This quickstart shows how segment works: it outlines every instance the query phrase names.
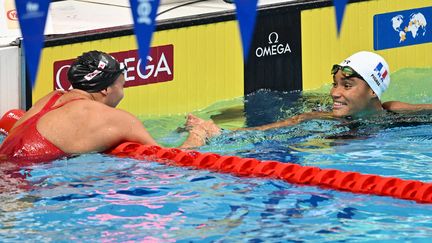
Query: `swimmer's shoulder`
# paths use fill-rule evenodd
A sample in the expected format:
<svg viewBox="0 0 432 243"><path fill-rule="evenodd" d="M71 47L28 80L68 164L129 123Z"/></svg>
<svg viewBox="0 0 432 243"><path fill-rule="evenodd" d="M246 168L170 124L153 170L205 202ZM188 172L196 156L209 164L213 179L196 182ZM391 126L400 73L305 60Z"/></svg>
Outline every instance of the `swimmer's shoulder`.
<svg viewBox="0 0 432 243"><path fill-rule="evenodd" d="M57 93L65 93L61 91L53 91L36 101L29 110L28 112L37 112L43 108L41 107L44 107L51 98L51 97Z"/></svg>
<svg viewBox="0 0 432 243"><path fill-rule="evenodd" d="M53 91L35 102L29 110L25 112L25 113L15 124L12 129L18 126L22 123L24 122L37 113L42 110L42 109L51 98L54 94L58 93L60 91Z"/></svg>
<svg viewBox="0 0 432 243"><path fill-rule="evenodd" d="M93 116L97 118L101 118L101 121L111 121L115 123L120 123L125 122L132 119L137 119L134 115L124 110L106 105L102 103L93 101L89 101L91 102L85 102L84 106L82 110L83 112L87 112Z"/></svg>

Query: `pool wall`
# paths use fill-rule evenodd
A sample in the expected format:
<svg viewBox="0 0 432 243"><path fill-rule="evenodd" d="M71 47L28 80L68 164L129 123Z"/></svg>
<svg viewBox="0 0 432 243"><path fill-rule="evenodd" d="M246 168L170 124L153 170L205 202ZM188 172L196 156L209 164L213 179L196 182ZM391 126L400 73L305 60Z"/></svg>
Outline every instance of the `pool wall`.
<svg viewBox="0 0 432 243"><path fill-rule="evenodd" d="M406 47L402 45L380 50L375 50L376 43L381 41L376 35L385 24L374 23L374 18L379 15L407 10L415 12L431 9L429 1L417 0L408 1L400 0L353 1L347 6L344 20L339 38L336 32L334 8L331 1L293 1L267 5L259 7L258 19L248 59L245 63L242 58L241 46L235 12L230 10L190 17L173 19L159 22L152 42L148 70L142 73L138 72L139 62L136 51L137 47L132 26L127 26L93 32L47 37L41 60L40 69L35 88L30 99L35 101L59 85L67 90L68 86L64 79L68 65L72 59L86 51L96 49L111 53L129 66L127 86L124 99L119 107L138 115L144 114L153 116L184 113L204 108L216 102L242 96L260 89L267 89L284 91L303 90L319 90L331 81L329 70L332 65L341 61L352 53L362 50L374 51L386 58L393 72L407 68L432 68L432 57L428 54L432 49L431 42L415 41ZM395 30L393 38L400 38Z"/></svg>

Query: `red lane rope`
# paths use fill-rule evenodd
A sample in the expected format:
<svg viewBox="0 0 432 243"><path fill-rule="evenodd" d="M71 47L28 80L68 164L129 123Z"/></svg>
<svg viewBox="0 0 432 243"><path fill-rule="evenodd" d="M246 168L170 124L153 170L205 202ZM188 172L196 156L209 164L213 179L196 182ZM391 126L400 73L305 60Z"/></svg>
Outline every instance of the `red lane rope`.
<svg viewBox="0 0 432 243"><path fill-rule="evenodd" d="M284 163L276 161L262 161L251 158L243 158L235 156L223 156L213 153L202 153L195 151L190 151L173 148L164 148L157 146L151 146L130 142L126 142L107 152L115 156L149 160L182 166L204 169L243 176L249 176L275 178L296 184L308 185L356 193L370 194L384 196L389 196L401 199L412 200L422 203L432 203L432 183L426 183L414 180L405 180L393 177L384 177L377 175L367 174L363 174L356 172L346 172L334 169L321 169L317 167L307 166L303 166L291 163Z"/></svg>

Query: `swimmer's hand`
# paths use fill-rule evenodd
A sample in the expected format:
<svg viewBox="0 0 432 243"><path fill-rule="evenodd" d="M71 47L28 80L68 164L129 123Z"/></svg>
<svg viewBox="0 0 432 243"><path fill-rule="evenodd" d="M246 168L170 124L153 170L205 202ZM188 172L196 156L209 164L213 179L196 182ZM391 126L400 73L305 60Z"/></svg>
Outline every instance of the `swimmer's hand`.
<svg viewBox="0 0 432 243"><path fill-rule="evenodd" d="M187 148L198 147L204 145L211 138L217 136L221 134L221 130L213 121L209 120L207 121L193 115L189 114L186 121L185 126L185 130L189 131L189 135L187 139L181 148Z"/></svg>

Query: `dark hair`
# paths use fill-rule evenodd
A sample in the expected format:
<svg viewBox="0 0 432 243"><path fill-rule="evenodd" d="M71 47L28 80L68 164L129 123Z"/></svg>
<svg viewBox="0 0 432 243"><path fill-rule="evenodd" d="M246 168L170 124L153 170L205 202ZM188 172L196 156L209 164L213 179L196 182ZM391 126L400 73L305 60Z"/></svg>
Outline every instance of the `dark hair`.
<svg viewBox="0 0 432 243"><path fill-rule="evenodd" d="M116 79L120 76L124 69L124 65L120 65L120 64L115 58L108 54L103 52L97 51L91 51L84 53L75 60L71 66L67 74L70 82L73 88L83 90L91 93L98 92L108 87L113 84Z"/></svg>

